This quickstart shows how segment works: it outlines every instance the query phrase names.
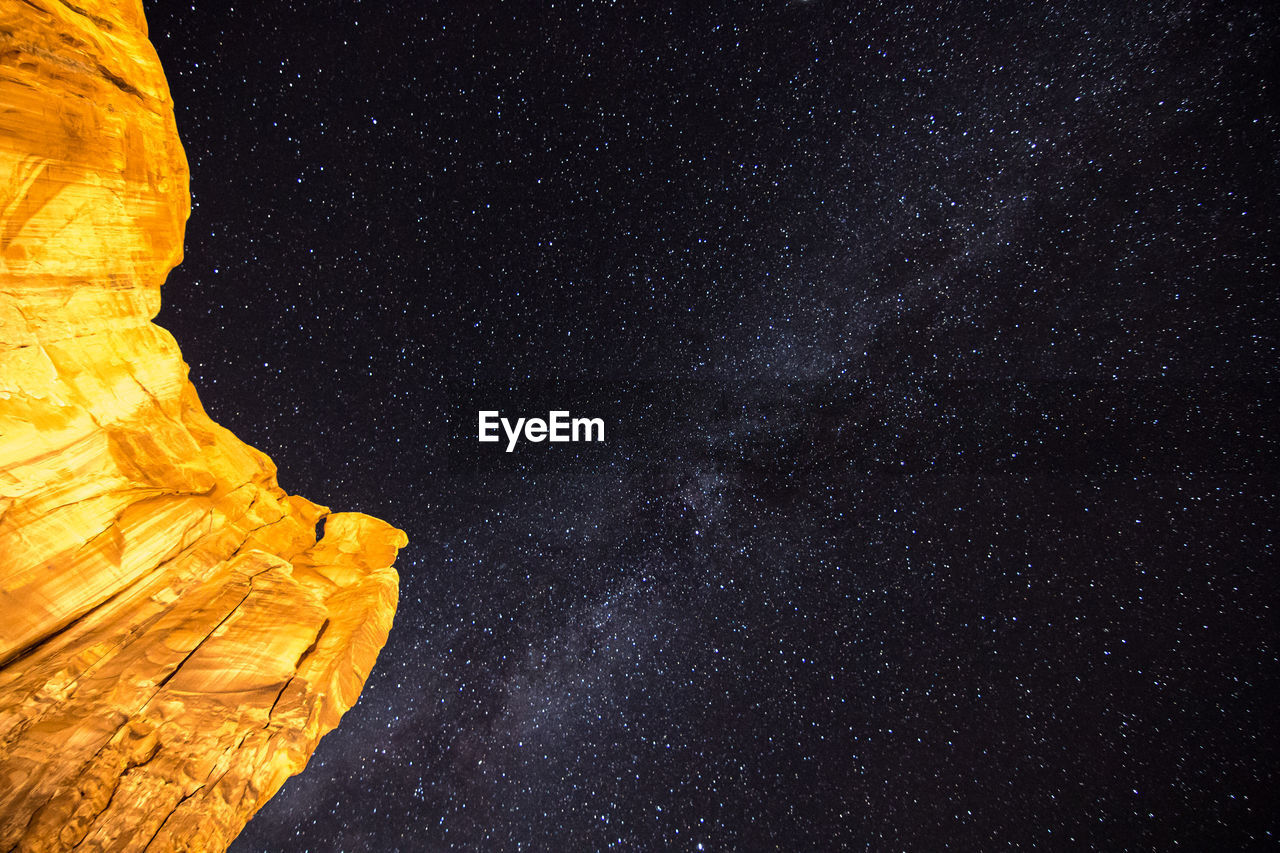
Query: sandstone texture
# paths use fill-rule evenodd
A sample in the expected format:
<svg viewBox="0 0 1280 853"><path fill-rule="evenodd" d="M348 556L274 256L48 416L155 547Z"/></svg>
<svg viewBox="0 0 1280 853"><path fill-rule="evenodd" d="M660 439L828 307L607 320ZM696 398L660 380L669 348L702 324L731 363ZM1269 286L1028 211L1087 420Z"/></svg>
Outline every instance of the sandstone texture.
<svg viewBox="0 0 1280 853"><path fill-rule="evenodd" d="M190 199L186 161L176 131L171 97L137 0L0 0L0 850L222 850L283 782L303 768L320 739L355 702L390 628L399 582L392 564L406 536L382 521L357 513L336 513L279 489L272 461L211 421L202 408L174 338L153 323L165 274L179 261Z"/></svg>

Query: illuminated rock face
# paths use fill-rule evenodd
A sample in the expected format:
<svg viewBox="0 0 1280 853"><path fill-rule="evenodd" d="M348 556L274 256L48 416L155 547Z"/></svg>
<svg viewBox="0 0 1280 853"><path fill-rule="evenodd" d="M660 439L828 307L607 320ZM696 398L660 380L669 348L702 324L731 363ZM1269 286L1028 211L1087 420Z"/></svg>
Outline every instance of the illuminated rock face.
<svg viewBox="0 0 1280 853"><path fill-rule="evenodd" d="M0 0L0 850L222 850L287 777L301 770L320 739L355 701L390 629L399 584L392 563L405 534L370 516L329 511L278 488L272 461L211 421L202 409L173 336L152 324L164 276L178 262L189 205L188 176L169 93L137 0Z"/></svg>

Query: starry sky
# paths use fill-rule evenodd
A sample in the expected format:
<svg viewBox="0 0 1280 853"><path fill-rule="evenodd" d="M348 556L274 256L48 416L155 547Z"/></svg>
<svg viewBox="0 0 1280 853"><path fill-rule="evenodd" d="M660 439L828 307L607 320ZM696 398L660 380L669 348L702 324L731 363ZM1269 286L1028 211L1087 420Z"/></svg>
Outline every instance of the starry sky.
<svg viewBox="0 0 1280 853"><path fill-rule="evenodd" d="M260 0L231 6L198 2L145 4L193 173L185 262L169 276L159 323L175 333L210 415L279 463L281 485L329 506L381 516L407 531L397 621L360 702L242 834L233 851L1221 849L1273 845L1277 828L1275 553L1276 360L1277 16L1268 3L948 3L353 2ZM557 409L606 420L604 444L479 444L477 410L532 417Z"/></svg>

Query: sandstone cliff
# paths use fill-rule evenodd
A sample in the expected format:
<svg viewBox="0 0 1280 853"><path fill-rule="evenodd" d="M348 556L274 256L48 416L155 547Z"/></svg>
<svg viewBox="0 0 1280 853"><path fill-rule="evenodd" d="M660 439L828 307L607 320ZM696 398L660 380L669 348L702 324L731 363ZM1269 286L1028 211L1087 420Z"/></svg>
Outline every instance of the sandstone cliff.
<svg viewBox="0 0 1280 853"><path fill-rule="evenodd" d="M278 488L272 461L211 421L202 409L174 338L153 323L165 274L179 261L189 201L187 164L176 132L170 95L137 0L0 0L0 850L222 850L287 777L301 770L320 739L355 701L388 633L397 600L398 577L391 565L405 534L372 517L328 510Z"/></svg>

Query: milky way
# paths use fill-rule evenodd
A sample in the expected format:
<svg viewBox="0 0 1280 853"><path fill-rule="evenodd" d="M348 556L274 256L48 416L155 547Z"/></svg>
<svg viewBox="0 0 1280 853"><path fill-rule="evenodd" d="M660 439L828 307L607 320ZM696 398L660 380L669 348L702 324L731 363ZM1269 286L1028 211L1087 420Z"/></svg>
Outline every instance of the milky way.
<svg viewBox="0 0 1280 853"><path fill-rule="evenodd" d="M159 322L176 333L210 414L278 462L283 487L334 507L373 513L407 530L397 622L358 706L245 831L232 850L690 850L1236 848L1273 839L1275 768L1274 498L1275 392L1276 13L1265 4L956 4L942 11L897 4L771 3L671 10L649 3L262 3L227 9L147 4L152 34L172 87L195 195L183 264L169 277ZM531 417L561 408L608 423L604 444L479 444L478 410Z"/></svg>

